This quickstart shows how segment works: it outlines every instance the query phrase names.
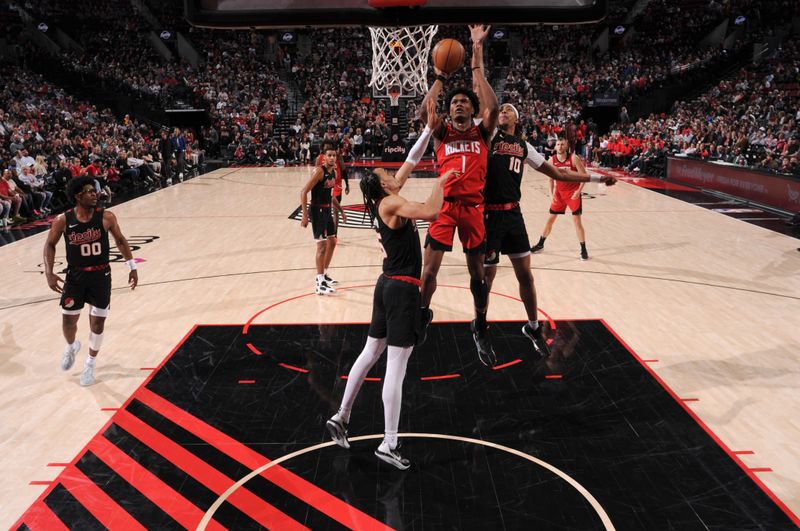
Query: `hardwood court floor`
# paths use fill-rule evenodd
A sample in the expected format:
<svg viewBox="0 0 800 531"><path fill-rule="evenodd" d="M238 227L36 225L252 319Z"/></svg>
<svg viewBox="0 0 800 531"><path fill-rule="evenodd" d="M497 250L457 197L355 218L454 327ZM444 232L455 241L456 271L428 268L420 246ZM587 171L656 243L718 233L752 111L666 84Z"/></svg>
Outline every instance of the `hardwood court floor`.
<svg viewBox="0 0 800 531"><path fill-rule="evenodd" d="M120 262L112 265L115 289L95 386L83 389L77 383L85 345L73 370L64 375L58 368L62 343L57 296L47 289L40 269L44 233L0 248L0 440L4 451L0 460L5 478L0 487L0 526L11 526L48 486L52 482L75 457L195 324L346 323L369 321L370 289L343 290L331 299L307 295L262 313L275 303L310 293L313 288L313 245L310 232L288 217L296 209L307 168L221 170L115 207L123 232L139 246L141 285L132 293L124 287L125 267ZM800 337L800 257L795 240L623 182L612 189L590 188L595 197L584 204L590 261L580 263L570 219L559 219L543 253L532 258L541 309L557 320L603 319L643 361L674 391L711 431L796 515L800 510ZM343 286L371 286L379 273L381 256L372 231L345 227L331 269ZM529 233L534 241L546 217L545 178L531 171L525 176L523 206ZM471 318L469 290L441 287L434 298L435 321L464 321ZM439 281L441 285L469 286L463 255L458 251L446 256ZM524 316L520 302L496 295L491 300L490 320L519 320ZM498 294L517 295L513 273L504 259L493 290ZM409 181L404 195L423 200L432 183L422 179ZM358 186L342 203L359 206ZM79 326L79 337L86 343L88 331L85 315ZM353 209L349 225L359 225L357 209Z"/></svg>

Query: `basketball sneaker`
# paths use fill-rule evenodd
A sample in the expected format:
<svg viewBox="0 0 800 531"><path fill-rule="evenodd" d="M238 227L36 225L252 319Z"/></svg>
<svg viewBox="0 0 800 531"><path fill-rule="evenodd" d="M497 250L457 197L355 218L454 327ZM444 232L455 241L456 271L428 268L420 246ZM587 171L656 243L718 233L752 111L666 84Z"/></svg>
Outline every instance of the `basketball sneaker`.
<svg viewBox="0 0 800 531"><path fill-rule="evenodd" d="M377 457L383 461L401 470L407 470L411 465L410 461L402 456L399 452L400 445L394 449L391 449L388 444L384 441L374 452Z"/></svg>
<svg viewBox="0 0 800 531"><path fill-rule="evenodd" d="M497 358L492 346L488 329L483 331L478 331L476 327L476 321L472 320L470 327L472 332L473 339L477 348L479 361L488 367L493 367L497 362Z"/></svg>
<svg viewBox="0 0 800 531"><path fill-rule="evenodd" d="M333 279L326 274L325 273L324 278L325 282L329 284L327 285L334 286L339 284L339 282L338 281Z"/></svg>
<svg viewBox="0 0 800 531"><path fill-rule="evenodd" d="M428 328L432 321L433 317L433 312L428 308L421 308L420 313L420 327L419 331L415 345L419 346L423 344L427 338L427 334Z"/></svg>
<svg viewBox="0 0 800 531"><path fill-rule="evenodd" d="M348 428L347 424L342 422L334 416L329 419L326 423L326 427L333 441L342 448L349 449L350 445L348 438Z"/></svg>
<svg viewBox="0 0 800 531"><path fill-rule="evenodd" d="M94 370L94 365L86 364L81 374L80 379L80 386L89 386L95 383Z"/></svg>
<svg viewBox="0 0 800 531"><path fill-rule="evenodd" d="M529 323L526 323L522 328L522 333L532 341L535 350L542 359L548 358L550 355L550 351L545 339L543 329L544 327L541 323L536 330L533 330Z"/></svg>
<svg viewBox="0 0 800 531"><path fill-rule="evenodd" d="M70 347L70 345L66 345L63 352L61 362L61 371L67 371L73 366L76 354L80 350L81 346L81 341L76 340L74 344L74 348Z"/></svg>
<svg viewBox="0 0 800 531"><path fill-rule="evenodd" d="M544 245L541 241L531 247L530 252L533 253L538 253L542 251L544 247Z"/></svg>
<svg viewBox="0 0 800 531"><path fill-rule="evenodd" d="M580 254L580 258L582 261L586 261L590 258L589 257L587 250L584 248L582 248Z"/></svg>
<svg viewBox="0 0 800 531"><path fill-rule="evenodd" d="M323 281L316 284L315 293L319 295L332 295L337 291L332 287L325 281Z"/></svg>

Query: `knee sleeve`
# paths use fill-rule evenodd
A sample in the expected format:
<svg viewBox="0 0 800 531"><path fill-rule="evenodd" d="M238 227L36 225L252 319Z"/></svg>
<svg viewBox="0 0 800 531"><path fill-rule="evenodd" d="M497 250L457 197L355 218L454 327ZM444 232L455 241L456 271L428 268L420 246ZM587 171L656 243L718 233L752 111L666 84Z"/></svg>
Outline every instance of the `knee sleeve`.
<svg viewBox="0 0 800 531"><path fill-rule="evenodd" d="M99 351L103 343L104 337L104 333L96 334L92 331L89 336L89 348L95 351Z"/></svg>

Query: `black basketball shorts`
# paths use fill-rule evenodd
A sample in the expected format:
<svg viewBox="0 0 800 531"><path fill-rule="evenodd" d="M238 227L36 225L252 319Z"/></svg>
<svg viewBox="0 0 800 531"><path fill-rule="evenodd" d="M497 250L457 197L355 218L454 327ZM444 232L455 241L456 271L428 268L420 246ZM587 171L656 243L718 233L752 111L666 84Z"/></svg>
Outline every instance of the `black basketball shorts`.
<svg viewBox="0 0 800 531"><path fill-rule="evenodd" d="M387 338L387 344L391 346L406 347L413 346L419 333L420 319L419 315L421 299L419 286L406 281L391 279L381 274L376 284L374 292L372 316L368 335L375 338Z"/></svg>
<svg viewBox="0 0 800 531"><path fill-rule="evenodd" d="M330 206L324 207L318 207L313 205L309 207L309 215L312 227L313 236L316 241L322 241L329 237L337 236L337 228L334 222L332 212Z"/></svg>
<svg viewBox="0 0 800 531"><path fill-rule="evenodd" d="M100 310L110 308L111 288L112 284L110 267L100 271L89 271L71 270L67 273L60 302L62 312L70 314L78 314L86 303Z"/></svg>
<svg viewBox="0 0 800 531"><path fill-rule="evenodd" d="M486 251L485 265L495 265L499 263L499 253L513 257L529 254L530 250L530 244L523 217L518 207L511 210L499 211L486 211L484 217L487 244Z"/></svg>

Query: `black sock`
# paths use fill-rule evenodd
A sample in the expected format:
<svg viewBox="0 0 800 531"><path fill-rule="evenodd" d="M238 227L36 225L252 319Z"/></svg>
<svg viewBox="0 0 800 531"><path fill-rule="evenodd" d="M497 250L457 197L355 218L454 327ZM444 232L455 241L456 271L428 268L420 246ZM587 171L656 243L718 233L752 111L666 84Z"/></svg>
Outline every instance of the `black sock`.
<svg viewBox="0 0 800 531"><path fill-rule="evenodd" d="M539 243L538 241L537 246L543 246L545 242L546 238L547 237L541 236L540 235Z"/></svg>
<svg viewBox="0 0 800 531"><path fill-rule="evenodd" d="M476 311L476 329L482 331L487 329L486 312Z"/></svg>
<svg viewBox="0 0 800 531"><path fill-rule="evenodd" d="M586 243L584 242L580 242L581 249L582 251L586 251Z"/></svg>

